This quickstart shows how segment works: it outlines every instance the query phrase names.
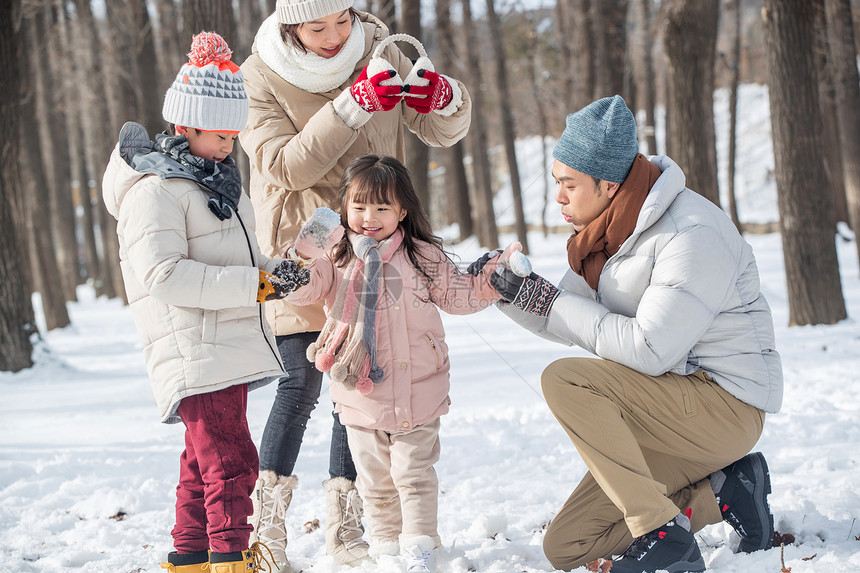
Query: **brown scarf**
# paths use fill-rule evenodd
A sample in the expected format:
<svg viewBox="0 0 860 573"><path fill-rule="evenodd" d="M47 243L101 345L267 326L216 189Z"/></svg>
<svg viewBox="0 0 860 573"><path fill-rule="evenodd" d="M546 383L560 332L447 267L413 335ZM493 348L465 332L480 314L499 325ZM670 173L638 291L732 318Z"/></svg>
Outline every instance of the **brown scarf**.
<svg viewBox="0 0 860 573"><path fill-rule="evenodd" d="M579 232L572 234L567 243L568 258L571 269L584 278L591 288L597 289L600 275L607 260L618 251L625 240L633 233L640 211L649 191L661 174L661 170L642 154L638 154L634 160L629 174L618 190L607 208L594 220Z"/></svg>

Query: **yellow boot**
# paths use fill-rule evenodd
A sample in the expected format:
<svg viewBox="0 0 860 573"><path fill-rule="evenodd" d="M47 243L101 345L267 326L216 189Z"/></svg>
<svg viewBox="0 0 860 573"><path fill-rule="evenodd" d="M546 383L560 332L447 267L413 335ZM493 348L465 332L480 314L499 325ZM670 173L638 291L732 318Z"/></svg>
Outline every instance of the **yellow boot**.
<svg viewBox="0 0 860 573"><path fill-rule="evenodd" d="M246 551L222 554L216 553L211 553L207 573L256 573L269 572L273 571L273 567L274 559L270 550L264 544L256 542ZM268 554L268 558L264 553L264 549Z"/></svg>
<svg viewBox="0 0 860 573"><path fill-rule="evenodd" d="M161 564L161 568L167 570L167 573L209 573L209 555L208 551L195 552L197 553L182 554L175 552L171 552L168 556L167 562Z"/></svg>

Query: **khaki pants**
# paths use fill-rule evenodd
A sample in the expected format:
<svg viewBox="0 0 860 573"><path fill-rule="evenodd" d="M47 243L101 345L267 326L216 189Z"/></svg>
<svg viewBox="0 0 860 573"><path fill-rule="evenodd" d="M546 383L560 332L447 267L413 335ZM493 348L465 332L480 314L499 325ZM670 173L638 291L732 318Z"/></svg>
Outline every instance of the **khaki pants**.
<svg viewBox="0 0 860 573"><path fill-rule="evenodd" d="M438 547L442 544L437 530L438 482L434 466L440 455L440 442L439 438L440 420L437 419L427 424L407 431L391 433L347 425L348 441L357 472L356 486L363 500L365 515L368 519L368 528L372 544L399 540L400 535L407 537L423 535L432 537Z"/></svg>
<svg viewBox="0 0 860 573"><path fill-rule="evenodd" d="M573 442L589 471L549 525L544 541L544 551L555 569L571 570L592 560L622 553L635 538L665 524L686 508L692 508L691 524L693 532L722 518L708 479L709 475L746 455L756 443L762 431L764 412L735 398L701 372L688 376L669 374L651 377L611 361L587 358L567 358L551 363L542 374L542 388L548 405Z"/></svg>

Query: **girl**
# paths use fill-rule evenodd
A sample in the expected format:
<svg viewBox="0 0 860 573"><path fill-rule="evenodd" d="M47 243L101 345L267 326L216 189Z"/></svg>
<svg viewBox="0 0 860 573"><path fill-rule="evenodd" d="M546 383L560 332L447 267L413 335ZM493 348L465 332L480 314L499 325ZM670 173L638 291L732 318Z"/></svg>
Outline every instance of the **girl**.
<svg viewBox="0 0 860 573"><path fill-rule="evenodd" d="M434 235L405 167L394 158L365 155L354 160L346 169L340 187L341 216L347 231L330 255L314 260L309 284L288 295L288 301L302 306L325 300L328 318L317 341L308 348L308 356L320 370L330 371L335 409L346 427L351 451L358 471L357 486L370 522L371 556L402 554L407 560L407 571L435 571L436 550L441 544L437 529L438 482L433 465L440 456L439 418L449 410L449 364L439 308L453 314L475 313L499 299L488 279L498 263L493 257L478 275L461 274L442 250L441 240ZM295 254L306 258L300 241Z"/></svg>
<svg viewBox="0 0 860 573"><path fill-rule="evenodd" d="M368 77L365 69L377 45L390 35L387 27L375 16L352 9L353 0L277 0L276 10L259 28L251 54L241 66L250 103L248 122L239 139L251 158L250 194L258 223L258 236L262 251L271 257L281 257L316 207L334 205L342 172L353 158L368 153L393 156L404 162L404 125L428 146L449 147L465 137L470 125L471 101L463 83L428 70L423 76L431 85L411 88L409 93L427 96L402 98L400 86L379 86L379 82L390 76ZM287 541L283 517L298 481L293 473L308 421L321 393L322 374L305 361L304 350L316 339L325 321L322 304L299 307L278 300L265 308L288 374L280 380L260 446L260 476L254 496L254 535L272 549L283 573L290 571L285 552ZM367 547L352 515L361 510L355 503L355 472L344 428L334 413L329 469L330 479L324 483L327 498L326 551L342 563L351 563L366 557ZM401 78L407 77L413 63L392 43L381 55L397 69Z"/></svg>

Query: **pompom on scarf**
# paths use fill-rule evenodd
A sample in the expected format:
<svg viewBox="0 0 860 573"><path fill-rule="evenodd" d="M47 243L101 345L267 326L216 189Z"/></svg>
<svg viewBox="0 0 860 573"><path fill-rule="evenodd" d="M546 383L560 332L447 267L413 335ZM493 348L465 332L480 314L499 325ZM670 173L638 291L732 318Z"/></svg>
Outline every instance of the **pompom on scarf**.
<svg viewBox="0 0 860 573"><path fill-rule="evenodd" d="M329 372L332 380L354 388L363 395L369 394L375 385L383 382L384 372L377 362L376 334L377 324L377 307L382 286L382 264L390 259L402 243L403 231L399 228L390 237L380 242L366 236L348 232L348 239L352 245L355 256L343 271L343 278L325 324L317 340L308 347L307 356L321 372Z"/></svg>

